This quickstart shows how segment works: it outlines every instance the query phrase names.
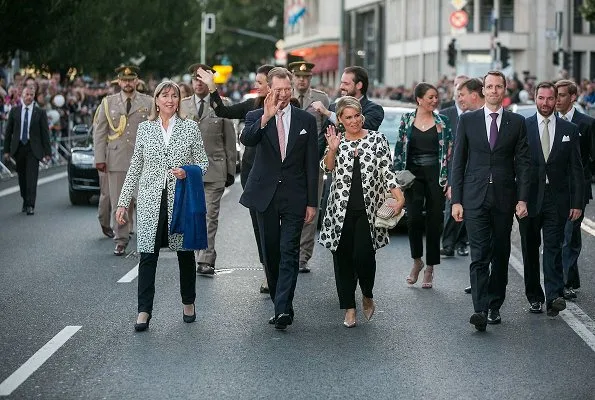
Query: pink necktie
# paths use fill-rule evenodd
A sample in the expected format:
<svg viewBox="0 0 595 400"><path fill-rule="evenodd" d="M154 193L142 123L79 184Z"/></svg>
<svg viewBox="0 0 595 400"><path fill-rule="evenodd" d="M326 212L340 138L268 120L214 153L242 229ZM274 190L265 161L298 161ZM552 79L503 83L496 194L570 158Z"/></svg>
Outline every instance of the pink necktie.
<svg viewBox="0 0 595 400"><path fill-rule="evenodd" d="M278 134L279 144L280 148L281 160L283 161L285 157L285 132L282 118L284 114L284 111L279 110L278 112L277 110L277 125L276 123Z"/></svg>

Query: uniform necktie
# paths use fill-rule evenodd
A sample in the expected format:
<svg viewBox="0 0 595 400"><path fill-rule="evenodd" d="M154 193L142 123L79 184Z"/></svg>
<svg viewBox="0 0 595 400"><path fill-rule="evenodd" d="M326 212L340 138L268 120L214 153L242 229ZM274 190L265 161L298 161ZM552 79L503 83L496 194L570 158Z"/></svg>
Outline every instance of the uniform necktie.
<svg viewBox="0 0 595 400"><path fill-rule="evenodd" d="M126 113L129 114L131 109L131 100L132 99L128 98L126 100Z"/></svg>
<svg viewBox="0 0 595 400"><path fill-rule="evenodd" d="M283 161L285 157L285 131L283 123L283 119L284 111L279 110L281 111L277 111L277 127L279 142L281 158L282 162Z"/></svg>
<svg viewBox="0 0 595 400"><path fill-rule="evenodd" d="M25 111L23 125L20 141L25 145L28 141L28 107L25 107Z"/></svg>
<svg viewBox="0 0 595 400"><path fill-rule="evenodd" d="M198 111L198 119L201 119L202 115L204 111L204 103L205 103L204 99L201 99Z"/></svg>
<svg viewBox="0 0 595 400"><path fill-rule="evenodd" d="M304 97L303 94L300 94L299 97L300 108L304 109L303 108L303 101Z"/></svg>
<svg viewBox="0 0 595 400"><path fill-rule="evenodd" d="M544 126L542 135L541 140L541 144L544 157L545 161L547 161L550 153L550 141L549 126L548 128L549 123L549 119L545 117L544 122Z"/></svg>
<svg viewBox="0 0 595 400"><path fill-rule="evenodd" d="M490 147L493 151L498 135L498 131L497 122L498 113L490 113L490 115L492 119L490 127L490 134L489 141Z"/></svg>

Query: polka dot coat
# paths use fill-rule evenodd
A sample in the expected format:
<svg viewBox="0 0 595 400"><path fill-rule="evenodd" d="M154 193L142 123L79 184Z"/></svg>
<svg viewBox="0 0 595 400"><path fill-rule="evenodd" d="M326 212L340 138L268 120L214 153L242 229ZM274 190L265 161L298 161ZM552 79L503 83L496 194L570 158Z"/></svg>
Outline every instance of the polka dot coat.
<svg viewBox="0 0 595 400"><path fill-rule="evenodd" d="M336 251L341 238L341 234L350 192L354 161L354 150L357 149L360 159L362 185L371 236L373 240L374 251L389 243L388 231L384 228L375 228L376 213L385 200L385 195L390 189L399 187L392 169L391 149L383 133L369 130L367 135L359 140L349 141L342 137L336 156L335 168L331 171L327 169L323 158L321 162L321 168L326 172L332 172L332 179L328 201L319 239L319 243L331 251ZM325 156L328 151L327 145Z"/></svg>

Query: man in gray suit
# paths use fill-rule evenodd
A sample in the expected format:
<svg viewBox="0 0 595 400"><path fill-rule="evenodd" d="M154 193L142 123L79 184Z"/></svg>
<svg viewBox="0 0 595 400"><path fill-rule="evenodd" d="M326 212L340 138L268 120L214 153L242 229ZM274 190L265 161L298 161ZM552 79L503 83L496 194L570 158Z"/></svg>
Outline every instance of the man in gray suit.
<svg viewBox="0 0 595 400"><path fill-rule="evenodd" d="M294 81L292 97L297 98L300 103L300 108L308 112L316 118L317 132L321 132L323 123L326 118L326 116L318 112L312 107L312 103L319 102L323 104L325 108L329 107L330 101L326 93L316 89L311 88L312 70L315 66L315 64L303 61L289 63L288 68L294 75ZM318 218L316 214L312 222L304 224L300 240L300 249L299 272L304 273L310 272L308 262L313 253L317 223ZM321 194L324 174L321 168L319 170L318 189L318 193Z"/></svg>
<svg viewBox="0 0 595 400"><path fill-rule="evenodd" d="M200 68L214 72L211 67L203 64L193 64L188 68L192 76L193 95L182 100L180 106L182 115L192 118L198 123L209 162L209 169L203 178L207 212L207 222L208 248L197 252L197 273L204 275L213 275L215 271L216 254L215 247L215 239L218 227L218 220L220 208L220 204L225 188L233 184L235 180L236 150L236 135L232 120L217 117L210 105L210 96L209 87L198 78L197 71Z"/></svg>

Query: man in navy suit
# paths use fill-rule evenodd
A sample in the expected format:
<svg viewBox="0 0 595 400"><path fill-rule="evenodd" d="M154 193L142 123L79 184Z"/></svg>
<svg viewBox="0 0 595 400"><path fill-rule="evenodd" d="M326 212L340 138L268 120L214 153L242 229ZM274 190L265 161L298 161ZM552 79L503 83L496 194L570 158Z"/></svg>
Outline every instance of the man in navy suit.
<svg viewBox="0 0 595 400"><path fill-rule="evenodd" d="M577 296L575 290L580 287L580 279L577 262L582 248L581 226L586 206L593 197L591 185L592 174L590 166L592 157L595 153L593 146L595 142L595 119L584 114L575 109L573 105L577 98L578 92L576 84L569 80L558 80L555 85L558 93L556 107L559 117L569 121L578 126L581 157L584 175L584 202L581 216L575 221L567 220L565 228L565 235L562 253L562 260L565 281L564 296L565 300L574 300Z"/></svg>
<svg viewBox="0 0 595 400"><path fill-rule="evenodd" d="M506 89L506 78L500 71L490 71L485 75L483 90L486 106L478 110L462 114L458 123L452 167L451 198L453 218L459 222L465 219L471 251L470 278L474 311L469 321L479 331L486 331L486 323L496 324L501 322L499 309L504 302L508 275L508 265L511 247L510 238L514 214L522 218L527 215L526 202L528 198L530 161L524 117L503 111L502 104Z"/></svg>
<svg viewBox="0 0 595 400"><path fill-rule="evenodd" d="M5 136L4 158L8 159L12 155L15 159L21 196L23 200L22 211L29 215L34 215L39 166L40 160L49 161L51 153L49 138L49 127L46 113L34 103L35 88L26 85L21 93L22 105L12 108L9 114L7 124Z"/></svg>
<svg viewBox="0 0 595 400"><path fill-rule="evenodd" d="M265 270L270 291L270 295L275 307L275 315L268 321L278 329L284 329L293 322L294 311L292 303L298 275L300 240L303 224L313 221L318 203L318 157L316 120L311 114L289 104L292 91L292 74L284 68L277 67L269 71L267 79L271 90L265 99L264 108L250 112L246 115L245 126L240 139L245 146L256 146L256 154L253 166L240 200L241 204L256 211L260 231Z"/></svg>
<svg viewBox="0 0 595 400"><path fill-rule="evenodd" d="M563 292L564 285L562 259L562 245L564 238L564 228L567 220L574 221L581 216L584 203L583 192L584 178L580 154L578 126L555 116L554 112L557 94L555 86L549 82L542 82L536 86L535 97L538 112L526 120L532 168L528 206L528 218L519 222L523 255L525 287L526 296L531 305L530 312L541 313L544 300L548 316L555 317L558 313L566 308ZM540 283L539 249L541 244L541 235L543 235L543 268L545 296Z"/></svg>

